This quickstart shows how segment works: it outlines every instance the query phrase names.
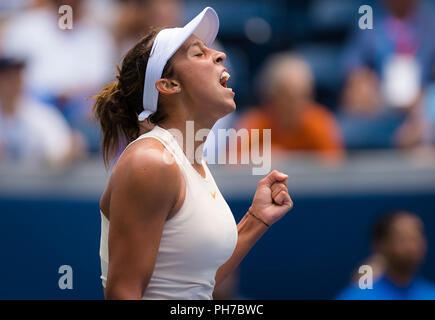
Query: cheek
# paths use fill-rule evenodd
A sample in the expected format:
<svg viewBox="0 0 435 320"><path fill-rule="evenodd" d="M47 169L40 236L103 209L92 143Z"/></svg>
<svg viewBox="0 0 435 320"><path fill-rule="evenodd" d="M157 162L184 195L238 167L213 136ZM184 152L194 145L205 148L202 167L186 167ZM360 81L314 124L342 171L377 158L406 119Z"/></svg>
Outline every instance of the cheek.
<svg viewBox="0 0 435 320"><path fill-rule="evenodd" d="M212 78L212 71L207 68L194 68L189 70L182 79L183 84L186 89L192 92L201 93L206 93L204 92L215 88L217 80Z"/></svg>

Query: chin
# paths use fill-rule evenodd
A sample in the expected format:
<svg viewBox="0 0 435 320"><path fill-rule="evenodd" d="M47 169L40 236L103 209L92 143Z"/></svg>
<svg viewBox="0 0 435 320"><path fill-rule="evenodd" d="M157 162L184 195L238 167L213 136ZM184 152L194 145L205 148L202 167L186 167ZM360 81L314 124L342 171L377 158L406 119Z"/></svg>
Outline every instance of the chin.
<svg viewBox="0 0 435 320"><path fill-rule="evenodd" d="M232 109L231 113L232 112L236 110L236 104L234 100L235 99L231 99L230 106L231 104L231 111Z"/></svg>
<svg viewBox="0 0 435 320"><path fill-rule="evenodd" d="M229 101L224 104L223 105L222 109L224 114L223 113L222 117L235 111L236 109L236 104L234 100L235 99L231 99L231 101Z"/></svg>

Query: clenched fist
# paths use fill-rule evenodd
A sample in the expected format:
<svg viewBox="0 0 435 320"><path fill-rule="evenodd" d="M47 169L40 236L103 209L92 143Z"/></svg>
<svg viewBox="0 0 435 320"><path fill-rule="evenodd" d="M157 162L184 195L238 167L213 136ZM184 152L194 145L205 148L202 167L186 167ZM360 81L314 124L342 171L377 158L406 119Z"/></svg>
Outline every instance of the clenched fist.
<svg viewBox="0 0 435 320"><path fill-rule="evenodd" d="M287 175L276 170L274 170L259 182L250 210L253 214L269 225L271 225L281 218L293 207L293 203L288 193L287 186Z"/></svg>

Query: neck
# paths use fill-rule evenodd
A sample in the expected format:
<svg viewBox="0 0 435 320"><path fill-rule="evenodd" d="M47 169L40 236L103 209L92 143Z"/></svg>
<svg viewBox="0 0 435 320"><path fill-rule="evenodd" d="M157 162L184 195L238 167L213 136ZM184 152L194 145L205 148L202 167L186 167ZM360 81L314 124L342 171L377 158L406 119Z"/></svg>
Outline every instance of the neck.
<svg viewBox="0 0 435 320"><path fill-rule="evenodd" d="M386 277L393 283L399 287L408 287L409 285L412 281L414 277L414 273L409 271L410 270L401 270L397 268L388 267L386 274Z"/></svg>
<svg viewBox="0 0 435 320"><path fill-rule="evenodd" d="M175 138L181 138L180 144L186 156L193 165L202 166L201 162L203 153L203 147L209 131L213 126L216 121L208 119L198 119L187 115L175 114L169 117L159 124L159 126L167 130L176 129L181 136Z"/></svg>

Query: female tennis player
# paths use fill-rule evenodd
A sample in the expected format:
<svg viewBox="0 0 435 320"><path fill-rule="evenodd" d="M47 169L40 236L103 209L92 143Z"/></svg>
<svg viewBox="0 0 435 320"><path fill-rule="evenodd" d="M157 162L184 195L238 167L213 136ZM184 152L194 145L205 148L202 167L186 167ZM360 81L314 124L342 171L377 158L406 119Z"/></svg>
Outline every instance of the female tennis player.
<svg viewBox="0 0 435 320"><path fill-rule="evenodd" d="M210 48L217 34L219 23L215 10L207 7L183 28L174 28L152 31L137 43L125 56L116 81L103 88L96 98L94 112L101 125L103 134L103 154L106 166L117 152L121 141L129 142L116 163L100 202L102 224L100 250L103 285L106 299L212 299L213 288L223 281L238 265L254 244L270 226L281 218L293 205L287 189L287 175L274 170L259 182L252 204L242 220L236 225L232 212L218 189L204 159L188 161L184 148L169 131L174 128L185 134L186 121L194 121L195 129L212 127L218 119L235 110L234 92L225 85L228 75L223 65L226 55ZM168 154L172 161L167 161Z"/></svg>

